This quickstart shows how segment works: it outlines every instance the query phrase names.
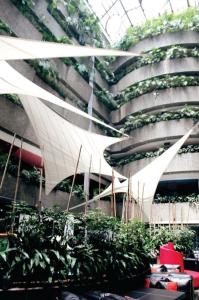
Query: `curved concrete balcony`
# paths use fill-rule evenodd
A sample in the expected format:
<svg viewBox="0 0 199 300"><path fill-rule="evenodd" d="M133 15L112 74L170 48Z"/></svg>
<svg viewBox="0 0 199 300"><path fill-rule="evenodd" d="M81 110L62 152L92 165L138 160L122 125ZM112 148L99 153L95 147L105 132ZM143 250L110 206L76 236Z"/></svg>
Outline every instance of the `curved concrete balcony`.
<svg viewBox="0 0 199 300"><path fill-rule="evenodd" d="M145 94L141 96L137 97L133 99L127 103L123 104L120 108L116 110L111 112L111 119L112 123L116 124L122 122L127 117L132 114L138 113L140 110L144 113L160 110L166 108L181 106L186 104L191 105L199 105L199 100L197 96L199 93L199 86L191 86L188 87L169 88L165 90L159 90L157 94L151 93Z"/></svg>
<svg viewBox="0 0 199 300"><path fill-rule="evenodd" d="M167 33L152 37L153 38L147 38L141 41L135 45L131 47L130 47L128 51L131 51L136 53L140 53L148 51L154 48L165 48L169 47L173 45L190 46L194 46L199 44L199 34L198 32L190 31L179 31L181 32L171 33ZM113 67L114 72L117 70L130 64L135 58L123 57L121 57L116 60Z"/></svg>
<svg viewBox="0 0 199 300"><path fill-rule="evenodd" d="M183 178L185 175L187 179L198 178L199 174L199 153L188 153L184 154L176 155L166 170L161 180L165 179L168 174L170 179L174 176L176 180L177 179L181 179L181 174L183 174ZM146 166L153 161L157 157L152 157L154 158L146 158L129 163L119 168L117 168L123 175L129 177L128 173L134 174L145 167ZM193 177L194 175L195 173L195 177Z"/></svg>
<svg viewBox="0 0 199 300"><path fill-rule="evenodd" d="M112 146L110 151L113 153L124 153L135 147L143 146L142 149L144 150L145 145L147 150L151 143L158 142L161 146L164 142L168 142L172 139L178 139L188 132L192 128L193 124L193 119L181 119L178 120L163 121L146 125L144 127L133 130L130 133L131 135L129 139L127 140ZM199 137L199 131L191 135L197 142Z"/></svg>
<svg viewBox="0 0 199 300"><path fill-rule="evenodd" d="M181 58L179 59L171 59L165 60L159 63L154 64L142 67L133 71L129 73L125 76L116 84L111 87L111 92L116 95L118 93L124 90L128 87L132 85L141 81L160 76L167 75L167 74L172 75L178 75L186 73L192 74L193 73L199 73L199 60L196 58Z"/></svg>

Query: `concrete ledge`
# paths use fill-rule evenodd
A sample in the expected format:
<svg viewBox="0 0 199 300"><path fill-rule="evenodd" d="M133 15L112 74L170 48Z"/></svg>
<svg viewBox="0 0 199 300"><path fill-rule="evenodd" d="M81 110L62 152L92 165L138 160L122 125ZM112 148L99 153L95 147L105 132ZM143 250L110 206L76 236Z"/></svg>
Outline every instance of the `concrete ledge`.
<svg viewBox="0 0 199 300"><path fill-rule="evenodd" d="M131 51L136 53L140 53L148 51L154 48L166 48L173 45L190 46L198 45L199 43L199 34L198 32L190 31L179 31L181 32L171 33L167 33L158 35L151 38L147 38L141 41L135 45L131 47L130 47L128 51ZM114 72L120 68L124 67L129 64L135 59L133 58L125 57L121 57L116 60L113 66L113 68Z"/></svg>
<svg viewBox="0 0 199 300"><path fill-rule="evenodd" d="M0 19L1 19L8 24L11 29L16 35L21 37L24 38L31 39L42 40L42 35L31 23L26 17L22 15L20 11L16 8L16 6L12 4L9 0L1 0L0 15Z"/></svg>
<svg viewBox="0 0 199 300"><path fill-rule="evenodd" d="M163 121L147 125L141 128L136 129L130 132L131 136L130 139L117 144L111 147L111 153L123 152L127 152L134 147L143 146L143 150L148 147L149 143L154 143L152 142L158 141L161 146L165 142L169 142L171 138L178 139L188 132L193 125L193 119L181 119L178 120ZM199 137L198 133L191 136L197 138Z"/></svg>
<svg viewBox="0 0 199 300"><path fill-rule="evenodd" d="M61 37L66 36L66 33L58 23L54 17L48 12L48 3L45 1L43 1L37 0L32 8L35 13L39 19L43 20L42 21L45 25L53 34L56 38L60 38ZM106 81L101 77L100 73L96 70L95 71L95 82L102 88L108 89L108 85ZM59 4L60 10L62 11L63 15L66 15L66 9L63 4ZM73 38L71 38L72 42L78 45L78 42ZM76 59L79 60L79 58Z"/></svg>
<svg viewBox="0 0 199 300"><path fill-rule="evenodd" d="M170 220L171 224L198 224L199 216L199 203L190 203L186 202L184 203L180 203L170 204L170 208L169 210L169 205L168 203L160 204L155 204L155 202L152 206L152 212L153 220L152 222L156 224L169 224L169 214L170 216Z"/></svg>
<svg viewBox="0 0 199 300"><path fill-rule="evenodd" d="M111 92L116 95L118 93L130 86L141 81L145 80L159 76L168 75L166 74L173 75L178 75L182 73L189 73L190 75L193 73L198 73L199 71L199 60L196 58L181 58L179 59L171 59L165 60L159 63L157 63L139 68L129 73L125 76L116 84L111 87Z"/></svg>
<svg viewBox="0 0 199 300"><path fill-rule="evenodd" d="M123 104L119 109L111 112L111 119L112 123L116 124L122 122L127 117L132 114L134 114L140 111L144 113L158 110L166 108L171 107L179 106L187 104L192 105L199 105L199 100L197 96L199 93L199 86L191 86L189 87L185 87L171 88L164 90L159 90L157 95L155 97L154 93L150 93L137 97L133 99L127 103Z"/></svg>
<svg viewBox="0 0 199 300"><path fill-rule="evenodd" d="M166 170L164 174L168 174L172 175L173 178L178 179L178 174L181 173L186 173L186 178L189 179L193 179L192 174L190 177L189 174L191 173L195 173L195 178L198 178L199 174L199 153L188 153L184 154L176 155ZM152 158L147 158L135 161L125 165L123 167L117 168L124 176L128 176L129 172L131 172L131 174L135 174L137 172L142 169L158 157L154 157ZM164 175L162 179L163 181L164 177Z"/></svg>

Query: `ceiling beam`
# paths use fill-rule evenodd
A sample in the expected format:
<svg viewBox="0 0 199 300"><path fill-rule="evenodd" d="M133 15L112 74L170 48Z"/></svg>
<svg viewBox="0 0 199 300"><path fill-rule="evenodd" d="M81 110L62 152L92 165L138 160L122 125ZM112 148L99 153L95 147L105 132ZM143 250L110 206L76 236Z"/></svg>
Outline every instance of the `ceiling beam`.
<svg viewBox="0 0 199 300"><path fill-rule="evenodd" d="M123 4L124 3L120 0L119 1L120 3L125 13L125 14L127 17L132 27L133 27L133 25L127 11Z"/></svg>

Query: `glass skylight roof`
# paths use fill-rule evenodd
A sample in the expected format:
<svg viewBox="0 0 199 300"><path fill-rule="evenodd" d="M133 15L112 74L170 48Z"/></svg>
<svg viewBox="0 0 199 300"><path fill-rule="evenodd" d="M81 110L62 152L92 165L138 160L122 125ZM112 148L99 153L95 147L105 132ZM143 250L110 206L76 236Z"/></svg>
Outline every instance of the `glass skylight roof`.
<svg viewBox="0 0 199 300"><path fill-rule="evenodd" d="M98 17L103 28L109 40L113 43L118 41L125 33L127 29L131 26L138 25L142 23L147 19L149 19L157 17L165 12L179 12L184 10L190 6L198 7L199 3L199 0L86 0L93 11Z"/></svg>

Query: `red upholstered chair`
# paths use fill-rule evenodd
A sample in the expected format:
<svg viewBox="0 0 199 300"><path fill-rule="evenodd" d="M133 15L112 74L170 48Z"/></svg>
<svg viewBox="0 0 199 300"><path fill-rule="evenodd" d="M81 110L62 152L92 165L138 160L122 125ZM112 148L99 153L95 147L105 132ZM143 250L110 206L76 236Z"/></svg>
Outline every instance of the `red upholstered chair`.
<svg viewBox="0 0 199 300"><path fill-rule="evenodd" d="M184 262L182 253L179 252L174 250L174 246L171 242L167 244L160 247L160 264L173 264L180 265L181 267L181 272L184 272L192 276L193 280L193 287L195 288L199 288L199 272L197 272L189 270L185 270L184 267Z"/></svg>

